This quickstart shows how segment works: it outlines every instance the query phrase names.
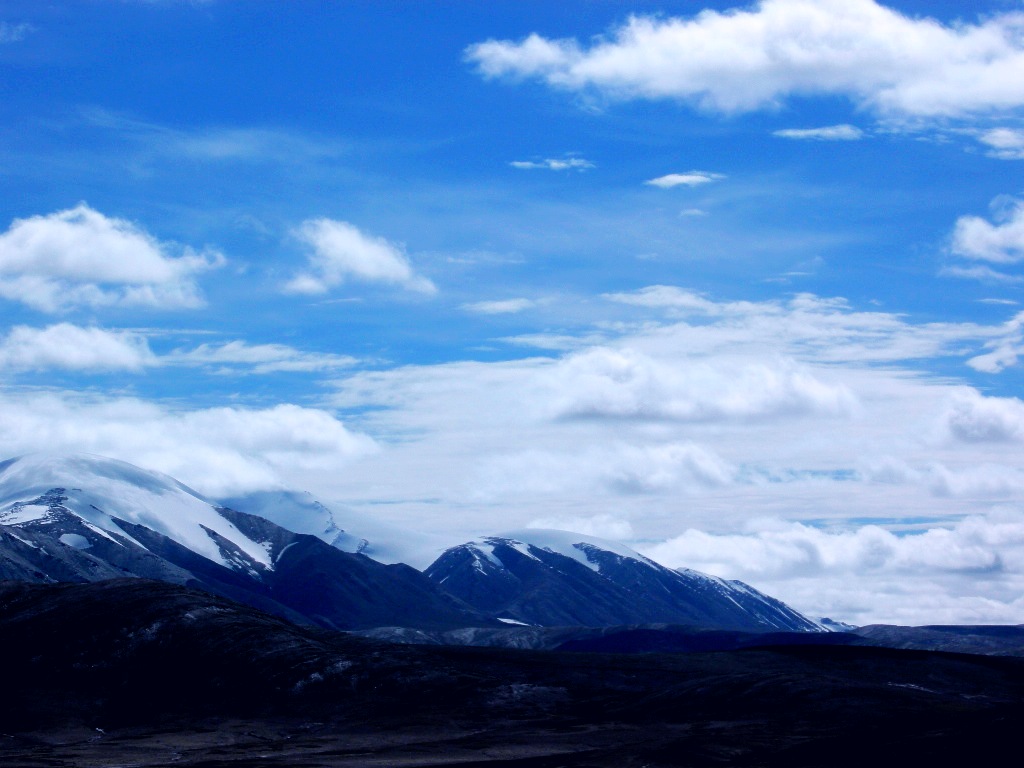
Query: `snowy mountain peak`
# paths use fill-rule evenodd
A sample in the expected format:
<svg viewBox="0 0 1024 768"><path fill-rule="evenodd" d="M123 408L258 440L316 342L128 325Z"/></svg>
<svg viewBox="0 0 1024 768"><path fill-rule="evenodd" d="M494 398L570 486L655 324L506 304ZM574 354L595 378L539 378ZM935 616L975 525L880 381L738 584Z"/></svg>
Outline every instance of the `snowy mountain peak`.
<svg viewBox="0 0 1024 768"><path fill-rule="evenodd" d="M256 573L273 567L268 545L244 535L232 522L220 514L209 500L167 475L143 469L118 460L87 454L62 454L43 453L23 456L0 463L0 524L30 529L53 529L57 535L74 534L81 550L97 536L113 541L129 541L140 546L137 526L157 533L209 560L232 569Z"/></svg>
<svg viewBox="0 0 1024 768"><path fill-rule="evenodd" d="M639 564L654 568L663 567L622 544L573 532L551 529L525 529L482 538L462 545L482 554L495 565L504 566L495 553L495 548L500 545L508 546L526 557L538 558L530 549L541 550L570 558L600 574L609 553L618 558L633 560Z"/></svg>

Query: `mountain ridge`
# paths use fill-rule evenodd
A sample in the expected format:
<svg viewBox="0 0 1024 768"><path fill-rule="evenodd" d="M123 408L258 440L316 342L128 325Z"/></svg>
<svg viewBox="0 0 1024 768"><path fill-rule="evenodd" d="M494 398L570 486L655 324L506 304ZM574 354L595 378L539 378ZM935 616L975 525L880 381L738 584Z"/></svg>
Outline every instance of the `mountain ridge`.
<svg viewBox="0 0 1024 768"><path fill-rule="evenodd" d="M657 623L690 624L740 630L771 631L775 630L822 631L822 626L789 607L741 582L732 582L695 571L669 569L620 544L608 544L592 537L560 531L532 529L498 536L490 536L450 548L423 572L434 582L473 607L503 620L542 626L604 626Z"/></svg>

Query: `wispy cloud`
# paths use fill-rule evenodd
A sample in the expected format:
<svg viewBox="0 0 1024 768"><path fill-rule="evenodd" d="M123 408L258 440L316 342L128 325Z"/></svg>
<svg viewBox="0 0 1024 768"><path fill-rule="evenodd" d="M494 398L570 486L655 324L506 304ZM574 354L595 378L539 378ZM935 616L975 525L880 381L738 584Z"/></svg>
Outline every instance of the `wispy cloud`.
<svg viewBox="0 0 1024 768"><path fill-rule="evenodd" d="M952 265L946 265L939 270L938 276L980 281L978 282L995 284L1004 283L1018 283L1024 281L1024 277L1008 274L983 265L966 266Z"/></svg>
<svg viewBox="0 0 1024 768"><path fill-rule="evenodd" d="M838 141L855 141L864 138L864 132L857 127L847 124L827 126L828 127L797 129L783 129L774 131L773 135L778 137L799 140Z"/></svg>
<svg viewBox="0 0 1024 768"><path fill-rule="evenodd" d="M577 170L581 171L591 169L596 167L594 163L579 157L568 156L563 158L548 158L539 160L521 161L513 161L508 164L516 169L527 170L542 169L559 171L568 170Z"/></svg>
<svg viewBox="0 0 1024 768"><path fill-rule="evenodd" d="M351 367L359 361L352 356L327 353L308 353L282 344L251 344L238 340L211 344L207 343L190 350L180 349L159 358L162 364L201 366L224 369L229 373L248 372L255 374L265 374L281 372L309 372L332 371Z"/></svg>
<svg viewBox="0 0 1024 768"><path fill-rule="evenodd" d="M480 314L509 314L518 313L535 306L535 301L524 298L514 298L512 299L485 301L463 304L462 308L467 311Z"/></svg>
<svg viewBox="0 0 1024 768"><path fill-rule="evenodd" d="M20 23L14 24L6 22L0 21L0 44L12 43L21 41L30 33L36 29L30 24L26 23Z"/></svg>
<svg viewBox="0 0 1024 768"><path fill-rule="evenodd" d="M968 365L976 370L988 373L999 373L1008 368L1016 366L1024 352L1024 313L1019 313L1001 327L1000 332L992 339L986 342L984 346L988 351L980 355L974 356L968 360Z"/></svg>
<svg viewBox="0 0 1024 768"><path fill-rule="evenodd" d="M81 118L88 125L103 129L123 138L128 143L137 147L144 160L156 157L184 158L196 161L295 164L337 158L348 153L351 147L335 138L326 138L304 133L268 127L207 126L188 129L174 128L128 115L94 107L81 110Z"/></svg>
<svg viewBox="0 0 1024 768"><path fill-rule="evenodd" d="M0 368L9 372L61 370L87 372L142 372L148 369L170 366L204 368L213 373L229 373L236 375L287 372L310 373L336 371L354 366L360 361L348 355L305 352L283 344L252 344L239 340L215 343L204 343L192 349L181 348L162 354L154 353L149 344L150 336L159 336L161 332L109 329L94 326L84 327L65 322L40 328L21 325L13 327L6 337L0 338Z"/></svg>

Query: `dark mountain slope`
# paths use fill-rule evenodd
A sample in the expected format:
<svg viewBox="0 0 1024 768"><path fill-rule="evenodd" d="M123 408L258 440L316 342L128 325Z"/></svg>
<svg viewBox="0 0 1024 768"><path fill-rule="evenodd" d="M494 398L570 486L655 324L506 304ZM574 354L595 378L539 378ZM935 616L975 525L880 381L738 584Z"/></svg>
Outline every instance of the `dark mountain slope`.
<svg viewBox="0 0 1024 768"><path fill-rule="evenodd" d="M749 631L819 631L821 627L784 604L740 582L721 579L694 571L676 571L662 566L623 546L562 531L525 531L513 535L487 538L449 549L424 572L441 588L481 611L509 620L540 626L609 626L656 623L684 624Z"/></svg>

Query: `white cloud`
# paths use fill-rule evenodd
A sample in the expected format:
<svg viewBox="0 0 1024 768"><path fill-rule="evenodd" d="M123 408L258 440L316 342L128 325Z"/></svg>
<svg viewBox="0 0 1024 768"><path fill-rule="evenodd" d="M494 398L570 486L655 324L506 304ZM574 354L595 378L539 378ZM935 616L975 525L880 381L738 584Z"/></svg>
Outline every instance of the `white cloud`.
<svg viewBox="0 0 1024 768"><path fill-rule="evenodd" d="M514 299L474 302L462 305L462 309L479 314L508 314L521 312L534 306L535 302L529 299L523 298L512 298Z"/></svg>
<svg viewBox="0 0 1024 768"><path fill-rule="evenodd" d="M968 443L988 442L1005 443L1024 442L1024 402L1017 398L985 396L970 388L964 388L952 393L947 411L942 416L942 424L951 439Z"/></svg>
<svg viewBox="0 0 1024 768"><path fill-rule="evenodd" d="M552 368L545 380L551 391L547 401L553 417L600 417L654 419L704 420L765 418L803 413L850 414L857 409L856 397L844 386L822 382L809 372L788 361L731 361L727 359L673 361L659 360L630 349L596 348L569 356Z"/></svg>
<svg viewBox="0 0 1024 768"><path fill-rule="evenodd" d="M138 371L158 363L144 336L129 331L109 331L94 327L84 328L66 323L61 323L42 329L16 325L0 344L0 369L25 370L46 370L55 368L82 371Z"/></svg>
<svg viewBox="0 0 1024 768"><path fill-rule="evenodd" d="M534 161L513 161L508 164L516 169L527 170L542 169L559 171L564 170L586 170L596 167L593 163L582 158L576 157L566 157L561 159L555 158L550 158Z"/></svg>
<svg viewBox="0 0 1024 768"><path fill-rule="evenodd" d="M648 185L666 189L681 186L693 187L697 186L725 178L722 174L694 170L684 173L677 173L669 174L643 182Z"/></svg>
<svg viewBox="0 0 1024 768"><path fill-rule="evenodd" d="M430 280L416 273L400 247L382 238L367 235L351 224L326 218L306 220L295 232L296 238L313 248L307 271L299 274L285 286L286 292L305 294L322 294L350 279L365 282L376 282L397 285L410 290L428 294L436 293L436 288Z"/></svg>
<svg viewBox="0 0 1024 768"><path fill-rule="evenodd" d="M137 371L167 365L211 368L216 372L228 369L234 374L241 372L255 373L335 371L355 365L358 361L349 355L304 352L282 344L251 344L238 340L219 343L204 343L191 350L179 349L161 356L152 352L145 334L134 331L83 327L61 322L42 329L16 325L0 343L0 369L15 371L61 369L79 371Z"/></svg>
<svg viewBox="0 0 1024 768"><path fill-rule="evenodd" d="M930 468L926 477L928 488L933 495L976 500L981 499L1012 499L1024 493L1024 470L1004 463L990 463L986 462L959 469L953 469L937 464Z"/></svg>
<svg viewBox="0 0 1024 768"><path fill-rule="evenodd" d="M980 142L990 147L989 156L1001 159L1024 159L1024 130L1005 128L996 128L984 132L977 137Z"/></svg>
<svg viewBox="0 0 1024 768"><path fill-rule="evenodd" d="M170 246L160 242L131 222L105 216L84 204L48 215L15 220L7 231L0 236L0 297L21 302L43 311L54 312L78 306L102 307L116 305L162 307L196 307L203 303L194 279L197 274L222 265L224 258L216 252L198 253L189 248L181 249L183 254L175 258L169 254Z"/></svg>
<svg viewBox="0 0 1024 768"><path fill-rule="evenodd" d="M970 258L1002 264L1011 264L1024 260L1024 202L1017 200L997 200L997 208L994 214L994 224L978 216L964 216L957 220L953 234L952 249L954 253Z"/></svg>
<svg viewBox="0 0 1024 768"><path fill-rule="evenodd" d="M779 106L789 96L839 95L885 116L952 116L1017 108L1024 103L1024 80L1019 76L1024 64L1024 15L1014 12L990 15L977 23L944 24L933 19L908 17L870 0L763 0L750 8L721 12L706 10L691 18L635 16L585 47L573 39L552 40L533 34L521 41L491 40L468 47L466 56L485 77L536 78L565 91L594 91L616 99L677 99L710 111L733 113Z"/></svg>
<svg viewBox="0 0 1024 768"><path fill-rule="evenodd" d="M1024 609L1024 514L1016 510L1000 510L981 515L973 515L953 524L900 535L873 524L838 530L825 530L804 524L768 519L751 521L744 532L714 535L693 528L664 543L645 548L643 553L667 565L707 570L721 576L749 581L813 615L840 614L843 619L859 624L885 622L909 624L938 623L1018 623Z"/></svg>
<svg viewBox="0 0 1024 768"><path fill-rule="evenodd" d="M351 356L325 353L307 353L286 345L276 344L251 344L238 340L214 344L202 344L191 350L178 350L161 358L161 362L182 365L220 366L245 366L254 374L265 374L277 372L310 372L334 370L353 366L358 361ZM237 368L232 368L232 373L237 373Z"/></svg>
<svg viewBox="0 0 1024 768"><path fill-rule="evenodd" d="M630 293L623 292L603 294L603 298L620 303L646 307L659 308L661 307L691 311L708 314L719 314L722 305L711 301L693 292L681 289L675 286L656 285L646 287Z"/></svg>
<svg viewBox="0 0 1024 768"><path fill-rule="evenodd" d="M1019 339L1016 343L1008 341L994 346L990 352L970 358L967 364L976 370L987 373L999 373L1007 368L1015 366L1018 362L1020 356L1024 351Z"/></svg>
<svg viewBox="0 0 1024 768"><path fill-rule="evenodd" d="M219 408L180 410L132 398L84 398L69 393L0 395L0 408L5 415L0 432L8 456L42 450L98 453L162 471L206 494L216 496L287 486L315 489L315 478L344 472L345 465L379 450L373 439L350 430L327 411L284 404L265 409Z"/></svg>
<svg viewBox="0 0 1024 768"><path fill-rule="evenodd" d="M602 492L623 496L654 493L696 493L703 489L732 485L737 470L708 448L691 443L673 443L640 446L615 443L607 446L595 446L569 452L529 450L514 454L482 459L477 472L479 481L478 494L481 498L508 498Z"/></svg>
<svg viewBox="0 0 1024 768"><path fill-rule="evenodd" d="M976 370L988 373L999 373L1008 368L1016 365L1020 356L1024 353L1024 313L1019 313L1001 326L994 338L986 342L984 346L989 351L971 358L967 361L968 365Z"/></svg>
<svg viewBox="0 0 1024 768"><path fill-rule="evenodd" d="M853 141L862 139L864 135L863 130L848 124L806 129L783 129L774 131L773 135L778 137L799 140L842 141Z"/></svg>

